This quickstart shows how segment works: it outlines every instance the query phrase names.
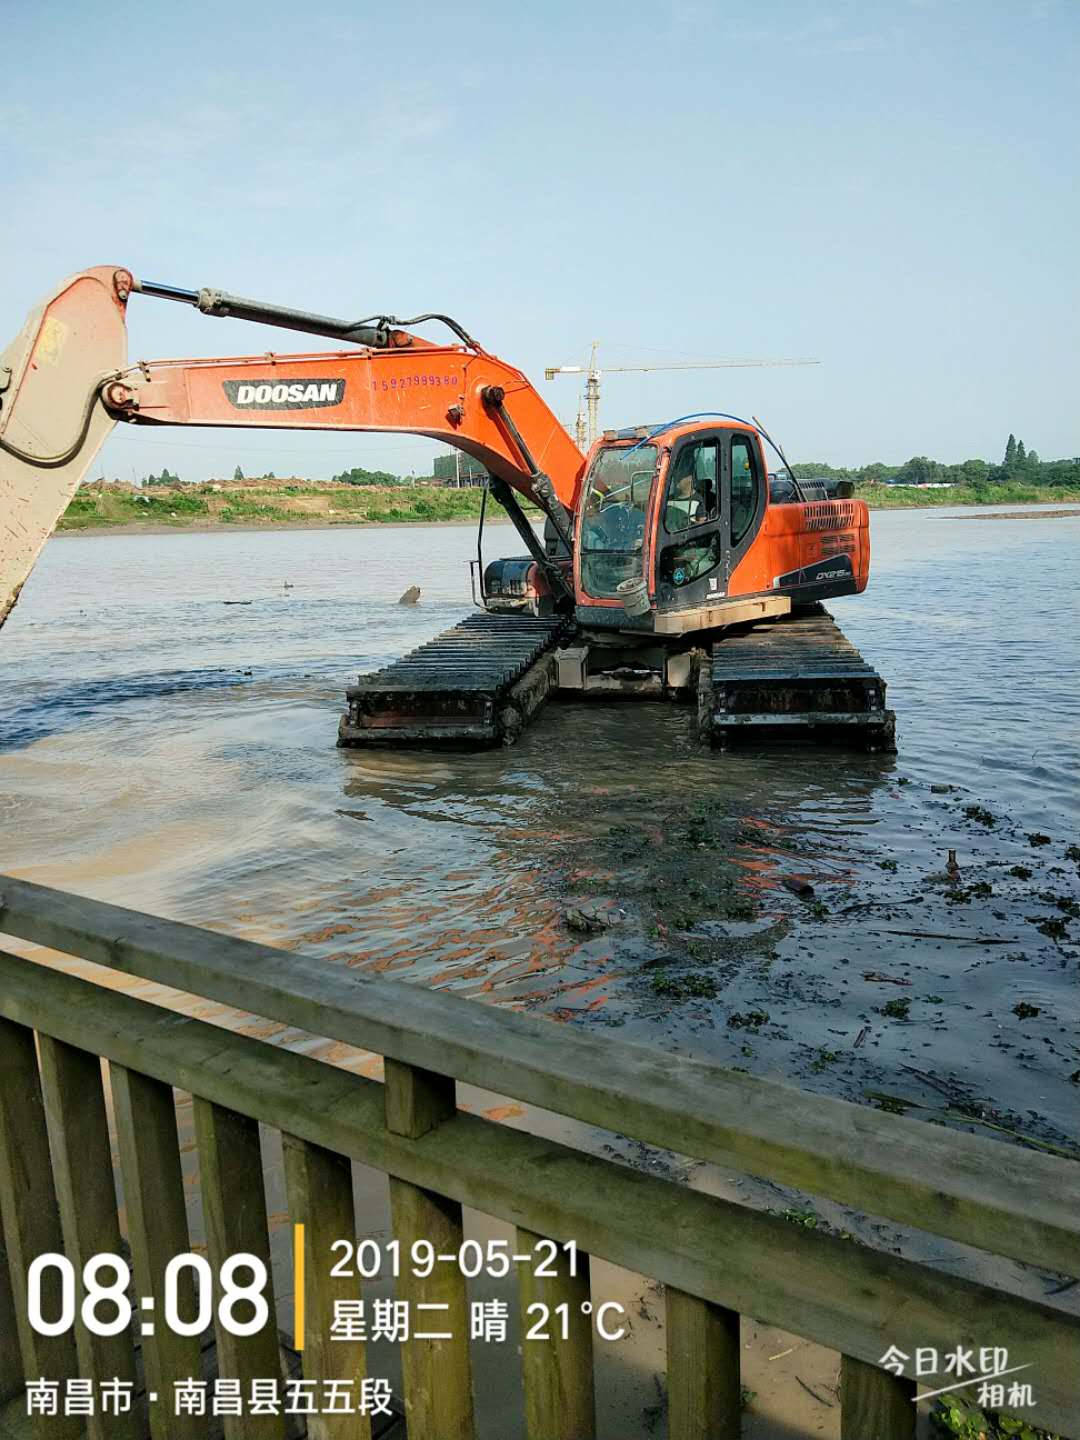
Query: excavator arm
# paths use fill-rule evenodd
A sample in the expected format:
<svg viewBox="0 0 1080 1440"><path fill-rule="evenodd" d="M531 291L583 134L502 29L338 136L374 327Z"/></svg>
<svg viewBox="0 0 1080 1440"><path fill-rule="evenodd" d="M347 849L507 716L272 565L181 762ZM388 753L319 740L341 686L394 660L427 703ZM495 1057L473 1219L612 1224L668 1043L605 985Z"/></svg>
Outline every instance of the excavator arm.
<svg viewBox="0 0 1080 1440"><path fill-rule="evenodd" d="M206 290L196 292L136 281L128 271L102 266L69 279L30 316L22 332L0 361L0 621L6 616L45 542L115 423L414 433L458 447L484 464L493 478L492 486L539 562L552 568L512 492L539 504L569 549L585 458L522 372L489 354L447 316L422 316L403 323L384 316L351 323ZM327 352L127 363L125 309L132 293L192 304L208 315L231 316L343 340L360 348ZM399 326L440 319L454 330L458 343L439 346Z"/></svg>

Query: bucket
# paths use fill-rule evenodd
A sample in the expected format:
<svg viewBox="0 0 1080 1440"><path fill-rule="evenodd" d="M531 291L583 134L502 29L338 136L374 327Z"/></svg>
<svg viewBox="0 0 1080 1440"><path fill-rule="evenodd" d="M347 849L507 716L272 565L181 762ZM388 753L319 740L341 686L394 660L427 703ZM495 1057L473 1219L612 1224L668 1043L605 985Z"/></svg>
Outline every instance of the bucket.
<svg viewBox="0 0 1080 1440"><path fill-rule="evenodd" d="M638 616L648 613L650 606L650 600L647 582L642 578L635 578L623 581L617 585L616 592L626 613L630 616Z"/></svg>

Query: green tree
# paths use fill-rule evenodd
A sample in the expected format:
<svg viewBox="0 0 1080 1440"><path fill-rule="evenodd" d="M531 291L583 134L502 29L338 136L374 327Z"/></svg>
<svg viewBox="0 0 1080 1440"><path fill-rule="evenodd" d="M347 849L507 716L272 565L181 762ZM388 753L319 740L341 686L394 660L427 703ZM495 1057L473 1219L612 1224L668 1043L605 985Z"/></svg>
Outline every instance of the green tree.
<svg viewBox="0 0 1080 1440"><path fill-rule="evenodd" d="M861 468L858 474L861 481L865 483L879 483L890 477L890 468L880 461L871 463Z"/></svg>
<svg viewBox="0 0 1080 1440"><path fill-rule="evenodd" d="M369 471L360 467L354 467L331 477L333 483L353 485L378 485L382 486L399 485L403 483L402 478L395 474L379 471Z"/></svg>
<svg viewBox="0 0 1080 1440"><path fill-rule="evenodd" d="M1022 466L1025 462L1027 457L1024 442L1018 439L1015 456L1017 467Z"/></svg>
<svg viewBox="0 0 1080 1440"><path fill-rule="evenodd" d="M989 478L990 468L986 461L979 459L971 459L963 462L959 467L963 483L975 485L985 484Z"/></svg>
<svg viewBox="0 0 1080 1440"><path fill-rule="evenodd" d="M241 466L238 464L235 469L234 474L234 481L241 481L245 478Z"/></svg>
<svg viewBox="0 0 1080 1440"><path fill-rule="evenodd" d="M924 456L916 456L908 460L901 468L897 478L907 484L916 485L934 482L940 478L939 472L941 468L938 463Z"/></svg>
<svg viewBox="0 0 1080 1440"><path fill-rule="evenodd" d="M1003 462L1004 467L1007 472L1015 465L1017 450L1017 443L1014 435L1011 432L1008 437Z"/></svg>

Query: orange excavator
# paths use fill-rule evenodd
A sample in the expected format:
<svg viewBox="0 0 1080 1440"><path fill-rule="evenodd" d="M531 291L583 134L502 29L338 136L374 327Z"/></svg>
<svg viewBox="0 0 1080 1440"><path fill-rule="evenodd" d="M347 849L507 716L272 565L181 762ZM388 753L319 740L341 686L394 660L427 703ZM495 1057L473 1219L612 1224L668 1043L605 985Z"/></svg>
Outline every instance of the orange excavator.
<svg viewBox="0 0 1080 1440"><path fill-rule="evenodd" d="M523 373L486 351L455 319L437 314L344 321L205 289L195 291L138 280L126 269L99 266L69 278L35 311L0 360L0 624L38 555L114 424L416 433L461 449L487 468L489 494L506 510L528 554L474 567L479 614L353 688L338 736L343 744L510 740L556 689L591 695L691 695L705 733L722 742L741 730L843 730L876 748L890 748L893 731L882 684L820 607L820 600L865 589L870 565L866 504L796 477L760 423L721 413L689 415L665 424L608 432L584 456ZM232 317L332 339L349 348L310 353L128 362L125 307L135 295L192 305L208 316ZM436 345L408 327L442 323L453 341ZM787 477L769 476L765 444L776 450ZM528 509L543 515L542 537Z"/></svg>

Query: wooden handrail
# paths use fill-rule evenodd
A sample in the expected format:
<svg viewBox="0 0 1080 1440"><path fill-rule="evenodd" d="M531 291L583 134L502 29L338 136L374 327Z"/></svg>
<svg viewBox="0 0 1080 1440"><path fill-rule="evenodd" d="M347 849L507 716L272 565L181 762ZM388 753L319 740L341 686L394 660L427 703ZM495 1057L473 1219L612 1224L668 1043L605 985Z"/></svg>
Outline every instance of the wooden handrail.
<svg viewBox="0 0 1080 1440"><path fill-rule="evenodd" d="M568 1029L452 996L108 904L5 876L0 879L0 931L347 1043L699 1159L720 1163L1009 1257L1072 1275L1080 1275L1080 1163L926 1124L678 1056Z"/></svg>
<svg viewBox="0 0 1080 1440"><path fill-rule="evenodd" d="M224 1107L462 1204L557 1240L574 1240L586 1251L716 1305L782 1327L874 1367L890 1344L912 1353L919 1345L946 1349L988 1336L1031 1364L1038 1379L1038 1422L1074 1434L1080 1429L1074 1378L1080 1367L1080 1321L1060 1310L786 1221L515 1129L459 1111L417 1136L387 1128L383 1086L335 1066L176 1013L26 959L0 953L0 1017L195 1094L204 1105Z"/></svg>

